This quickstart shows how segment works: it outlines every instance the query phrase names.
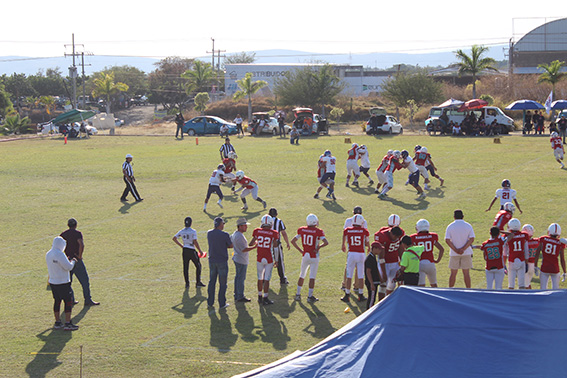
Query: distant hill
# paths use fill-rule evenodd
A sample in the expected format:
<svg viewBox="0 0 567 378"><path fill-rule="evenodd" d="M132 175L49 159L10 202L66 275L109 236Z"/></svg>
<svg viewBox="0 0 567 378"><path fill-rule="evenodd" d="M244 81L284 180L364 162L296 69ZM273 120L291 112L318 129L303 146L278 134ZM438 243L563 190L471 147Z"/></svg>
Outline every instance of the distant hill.
<svg viewBox="0 0 567 378"><path fill-rule="evenodd" d="M365 67L384 69L399 64L426 66L446 66L456 61L453 51L417 54L399 53L342 54L322 54L291 50L263 50L256 52L256 63L302 63L318 61L341 64L361 65ZM63 74L67 75L68 67L72 65L72 59L68 57L35 58L11 56L0 57L0 74L23 73L27 75L32 75L50 68L58 67ZM119 65L128 65L136 67L147 73L154 71L156 62L160 59L139 57L97 56L85 56L85 73L88 75L94 72L100 71L107 67ZM505 45L490 47L487 56L491 57L498 61L505 60L504 51ZM209 57L202 60L209 61Z"/></svg>

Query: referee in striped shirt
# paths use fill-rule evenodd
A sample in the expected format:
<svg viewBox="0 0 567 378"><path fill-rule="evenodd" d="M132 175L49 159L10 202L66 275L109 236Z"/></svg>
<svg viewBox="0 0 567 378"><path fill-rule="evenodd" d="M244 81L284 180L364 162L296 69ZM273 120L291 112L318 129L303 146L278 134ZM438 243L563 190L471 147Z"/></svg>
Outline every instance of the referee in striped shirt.
<svg viewBox="0 0 567 378"><path fill-rule="evenodd" d="M138 203L143 200L140 196L134 183L136 178L134 177L131 162L133 158L132 154L127 154L126 159L122 166L123 175L123 179L126 185L125 189L120 200L123 201L127 201L127 196L130 192Z"/></svg>
<svg viewBox="0 0 567 378"><path fill-rule="evenodd" d="M274 244L273 248L275 257L277 262L277 268L278 274L280 278L280 284L285 285L289 284L289 283L285 274L285 267L284 262L283 249L281 239L278 239ZM276 208L270 208L269 214L273 219L273 224L272 229L278 231L280 235L285 241L287 245L287 249L290 250L290 245L286 231L286 228L283 221L277 218L278 213Z"/></svg>
<svg viewBox="0 0 567 378"><path fill-rule="evenodd" d="M230 143L230 138L227 137L225 140L225 143L219 148L221 160L228 158L230 152L235 152L234 146Z"/></svg>

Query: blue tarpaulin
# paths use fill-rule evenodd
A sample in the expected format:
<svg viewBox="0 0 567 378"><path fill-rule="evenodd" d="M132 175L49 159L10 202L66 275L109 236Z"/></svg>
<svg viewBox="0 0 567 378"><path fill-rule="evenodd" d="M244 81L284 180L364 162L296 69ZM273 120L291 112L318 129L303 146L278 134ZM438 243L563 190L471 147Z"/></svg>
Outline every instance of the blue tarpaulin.
<svg viewBox="0 0 567 378"><path fill-rule="evenodd" d="M271 364L237 376L241 378L248 377L349 377L563 377L567 376L565 349L567 342L567 290L550 291L505 291L419 288L406 286L400 288L383 301L307 351L295 353Z"/></svg>

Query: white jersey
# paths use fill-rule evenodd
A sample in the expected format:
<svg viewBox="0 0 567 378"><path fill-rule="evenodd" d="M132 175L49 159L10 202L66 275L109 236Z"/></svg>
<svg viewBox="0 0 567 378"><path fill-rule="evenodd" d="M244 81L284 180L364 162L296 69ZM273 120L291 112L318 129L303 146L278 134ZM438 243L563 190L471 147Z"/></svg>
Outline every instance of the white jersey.
<svg viewBox="0 0 567 378"><path fill-rule="evenodd" d="M502 206L507 202L511 202L516 199L516 190L515 190L508 188L501 188L496 190L496 192L495 196L500 199L500 205Z"/></svg>
<svg viewBox="0 0 567 378"><path fill-rule="evenodd" d="M345 220L344 229L348 228L353 226L353 222L354 216L349 218L348 218ZM367 221L364 219L362 226L362 228L368 229L367 225Z"/></svg>
<svg viewBox="0 0 567 378"><path fill-rule="evenodd" d="M321 161L325 163L325 173L332 173L336 172L336 158L333 156L323 156L321 159Z"/></svg>
<svg viewBox="0 0 567 378"><path fill-rule="evenodd" d="M414 173L419 170L418 169L413 159L409 156L404 159L404 163L410 163L407 165L407 169L412 173Z"/></svg>
<svg viewBox="0 0 567 378"><path fill-rule="evenodd" d="M195 249L194 243L197 239L197 232L193 229L190 227L186 227L178 232L175 236L176 238L180 238L180 236L183 240L183 246L184 248L188 248Z"/></svg>
<svg viewBox="0 0 567 378"><path fill-rule="evenodd" d="M364 151L362 152L359 150L360 163L361 167L366 168L370 168L370 164L369 155L367 151Z"/></svg>
<svg viewBox="0 0 567 378"><path fill-rule="evenodd" d="M220 169L216 169L212 174L209 180L209 185L211 185L220 186L222 182L222 177L224 176L224 172Z"/></svg>

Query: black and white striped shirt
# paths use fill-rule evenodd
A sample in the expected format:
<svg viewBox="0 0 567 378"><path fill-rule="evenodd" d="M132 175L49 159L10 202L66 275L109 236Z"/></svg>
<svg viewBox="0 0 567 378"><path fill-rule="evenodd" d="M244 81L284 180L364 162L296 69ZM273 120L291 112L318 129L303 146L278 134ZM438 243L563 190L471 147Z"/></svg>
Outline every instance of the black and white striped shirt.
<svg viewBox="0 0 567 378"><path fill-rule="evenodd" d="M125 161L122 166L122 169L125 176L132 177L133 175L133 170L131 164L127 161Z"/></svg>
<svg viewBox="0 0 567 378"><path fill-rule="evenodd" d="M235 150L232 144L228 144L224 143L226 144L222 144L219 150L224 158L228 158L229 151L230 152L235 152Z"/></svg>
<svg viewBox="0 0 567 378"><path fill-rule="evenodd" d="M287 229L286 228L283 221L282 220L275 217L273 219L273 224L272 229L279 232L280 232Z"/></svg>

